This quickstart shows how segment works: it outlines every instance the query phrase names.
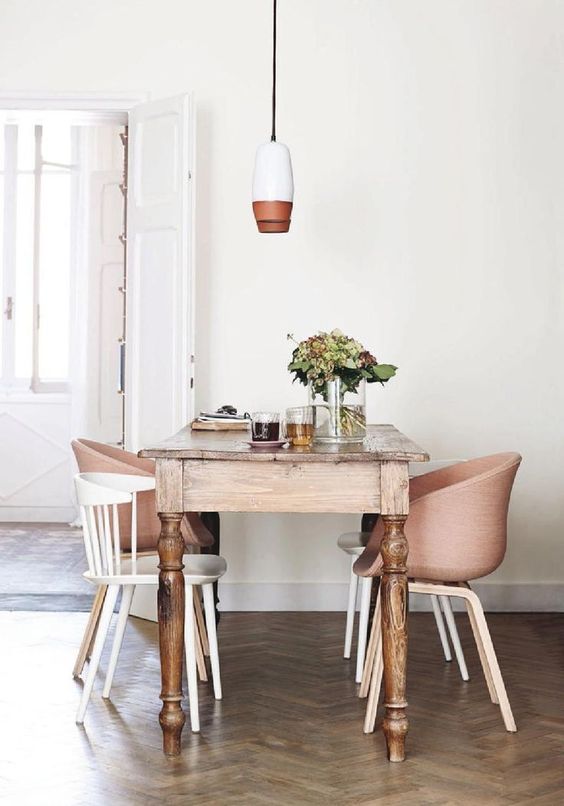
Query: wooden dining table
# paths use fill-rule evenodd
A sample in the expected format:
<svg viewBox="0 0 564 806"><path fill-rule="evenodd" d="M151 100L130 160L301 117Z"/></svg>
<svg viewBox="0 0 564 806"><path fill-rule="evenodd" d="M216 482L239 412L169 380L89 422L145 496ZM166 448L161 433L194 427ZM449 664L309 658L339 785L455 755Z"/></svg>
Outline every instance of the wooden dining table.
<svg viewBox="0 0 564 806"><path fill-rule="evenodd" d="M159 559L158 622L162 688L160 696L163 704L159 715L165 755L179 755L185 716L181 704L183 698L182 685L185 597L183 566L184 542L181 535L183 512L357 513L379 513L385 526L382 541L381 605L385 711L383 726L389 761L402 761L405 757L405 743L408 726L406 711L407 613L408 607L406 566L408 547L404 526L409 510L409 463L429 461L428 454L392 425L371 425L362 443L338 444L315 443L305 448L254 449L249 446L240 432L211 432L193 431L188 427L160 443L140 450L139 456L156 459L156 499L161 528L158 544Z"/></svg>

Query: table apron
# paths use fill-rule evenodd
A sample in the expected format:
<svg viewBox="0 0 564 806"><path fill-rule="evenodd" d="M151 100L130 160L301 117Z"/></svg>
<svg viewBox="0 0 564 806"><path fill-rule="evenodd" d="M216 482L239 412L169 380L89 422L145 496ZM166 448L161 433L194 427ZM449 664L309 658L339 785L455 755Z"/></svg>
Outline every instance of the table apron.
<svg viewBox="0 0 564 806"><path fill-rule="evenodd" d="M338 463L318 462L249 462L214 460L183 460L182 494L184 511L261 512L352 513L380 512L381 467L379 462Z"/></svg>

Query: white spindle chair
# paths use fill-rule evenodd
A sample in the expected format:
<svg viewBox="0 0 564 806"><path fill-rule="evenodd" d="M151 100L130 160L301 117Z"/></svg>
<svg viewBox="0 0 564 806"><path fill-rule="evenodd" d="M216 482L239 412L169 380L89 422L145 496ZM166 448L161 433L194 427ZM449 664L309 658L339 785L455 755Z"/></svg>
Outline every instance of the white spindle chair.
<svg viewBox="0 0 564 806"><path fill-rule="evenodd" d="M83 473L75 475L75 484L82 522L88 570L84 575L87 580L99 586L108 586L81 699L76 718L77 723L82 725L92 690L120 588L122 596L106 678L102 696L109 699L110 692L135 587L140 584L158 585L158 556L138 556L136 528L136 493L154 488L154 477L108 473ZM186 587L185 642L191 725L193 732L199 731L195 628L193 601L193 586L202 586L215 699L222 698L213 591L213 584L225 573L226 564L223 558L212 555L185 554L183 559ZM132 503L131 550L127 557L122 557L119 532L118 505Z"/></svg>

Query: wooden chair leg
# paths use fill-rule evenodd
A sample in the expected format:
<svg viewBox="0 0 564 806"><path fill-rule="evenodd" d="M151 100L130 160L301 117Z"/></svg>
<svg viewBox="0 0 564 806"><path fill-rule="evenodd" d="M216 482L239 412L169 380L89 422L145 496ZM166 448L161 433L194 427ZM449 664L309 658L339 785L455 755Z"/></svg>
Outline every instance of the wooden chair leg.
<svg viewBox="0 0 564 806"><path fill-rule="evenodd" d="M358 584L358 577L354 572L353 567L357 557L353 556L351 562L351 568L349 586L347 609L345 632L345 641L343 655L344 659L350 659L351 655L352 641L354 629L354 625L356 610L356 604Z"/></svg>
<svg viewBox="0 0 564 806"><path fill-rule="evenodd" d="M107 636L111 621L120 586L118 585L111 585L105 598L100 620L100 625L95 642L91 660L83 689L80 703L76 717L77 724L83 724L86 711L91 694L105 641Z"/></svg>
<svg viewBox="0 0 564 806"><path fill-rule="evenodd" d="M515 723L494 648L481 603L477 595L468 588L467 600L471 607L476 623L481 640L483 648L489 667L494 687L498 698L502 716L506 730L509 732L516 732L517 728Z"/></svg>
<svg viewBox="0 0 564 806"><path fill-rule="evenodd" d="M196 661L197 668L200 681L204 682L208 681L207 671L200 632L198 628L196 616L196 607L194 597L193 598L192 606L194 630L195 634L194 640Z"/></svg>
<svg viewBox="0 0 564 806"><path fill-rule="evenodd" d="M378 626L372 676L371 677L370 690L367 702L364 725L364 733L370 733L374 732L383 674L382 642L381 637L381 625Z"/></svg>
<svg viewBox="0 0 564 806"><path fill-rule="evenodd" d="M218 648L217 633L215 619L215 610L213 584L208 584L203 586L204 604L206 616L206 621L209 625L210 655L210 660L215 698L219 700L222 699L222 691Z"/></svg>
<svg viewBox="0 0 564 806"><path fill-rule="evenodd" d="M371 633L366 655L360 689L358 694L359 698L365 698L368 696L369 688L374 667L374 663L377 645L378 635L381 628L380 622L381 616L381 610L380 589L379 587L373 616Z"/></svg>
<svg viewBox="0 0 564 806"><path fill-rule="evenodd" d="M100 585L97 588L87 625L83 636L73 669L73 677L78 678L82 673L86 661L90 656L95 639L99 620L107 590L107 585Z"/></svg>
<svg viewBox="0 0 564 806"><path fill-rule="evenodd" d="M495 704L499 705L499 701L493 681L487 657L483 646L481 637L471 604L466 598L465 600L466 606L472 630L477 649L491 701Z"/></svg>
<svg viewBox="0 0 564 806"><path fill-rule="evenodd" d="M105 683L103 688L102 697L106 699L110 697L111 688L119 656L129 615L132 600L135 590L136 585L124 585L122 589L122 596L118 618L115 629L113 643L107 670Z"/></svg>
<svg viewBox="0 0 564 806"><path fill-rule="evenodd" d="M363 673L366 649L369 616L371 597L371 591L373 579L370 577L365 577L361 579L360 588L360 605L359 624L357 644L357 655L355 681L357 683L361 683Z"/></svg>
<svg viewBox="0 0 564 806"><path fill-rule="evenodd" d="M100 621L100 616L95 624L86 655L86 661L90 662L98 630ZM103 604L105 600L105 594L101 604L103 609ZM105 585L106 589L107 594L107 588ZM101 617L101 610L100 615Z"/></svg>
<svg viewBox="0 0 564 806"><path fill-rule="evenodd" d="M200 635L202 646L204 656L209 657L210 655L210 650L206 626L203 615L201 599L200 598L200 590L199 586L193 586L194 603L197 629Z"/></svg>

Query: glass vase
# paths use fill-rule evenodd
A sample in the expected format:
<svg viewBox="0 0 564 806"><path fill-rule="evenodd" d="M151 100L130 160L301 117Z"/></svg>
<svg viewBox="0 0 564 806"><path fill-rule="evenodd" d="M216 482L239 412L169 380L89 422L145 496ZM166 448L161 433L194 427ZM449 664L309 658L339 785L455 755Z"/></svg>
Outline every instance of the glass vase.
<svg viewBox="0 0 564 806"><path fill-rule="evenodd" d="M361 381L355 391L348 390L338 376L334 380L326 382L322 389L314 389L311 383L309 387L309 402L314 408L314 441L326 443L353 443L362 442L366 434L365 381Z"/></svg>

